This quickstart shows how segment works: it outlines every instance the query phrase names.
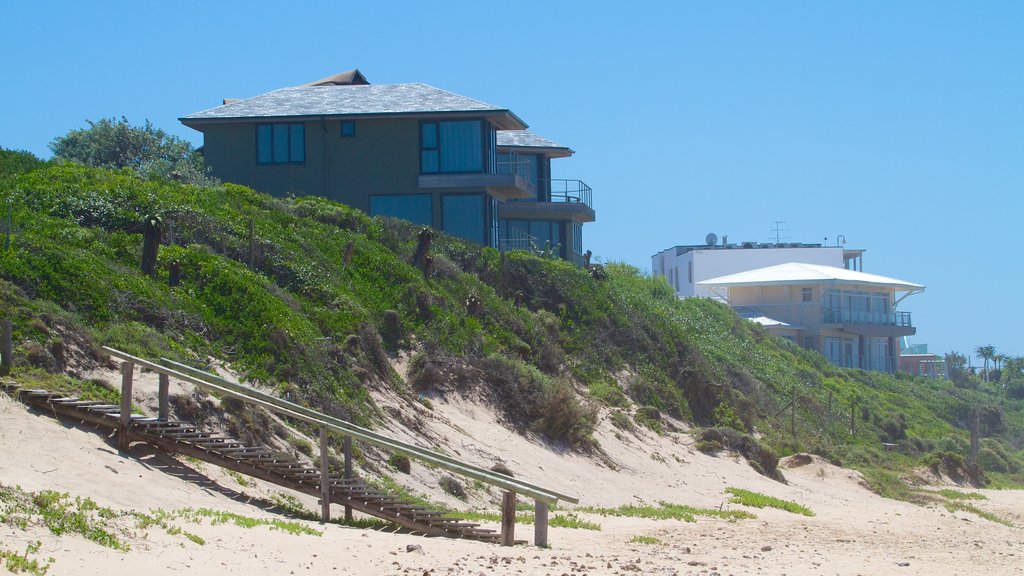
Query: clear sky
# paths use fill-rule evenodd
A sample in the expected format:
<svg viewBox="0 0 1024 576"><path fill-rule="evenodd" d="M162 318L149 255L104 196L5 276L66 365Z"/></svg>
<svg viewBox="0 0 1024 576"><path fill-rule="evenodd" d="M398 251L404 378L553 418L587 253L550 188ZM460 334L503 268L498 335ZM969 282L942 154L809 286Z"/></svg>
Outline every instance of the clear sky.
<svg viewBox="0 0 1024 576"><path fill-rule="evenodd" d="M554 161L554 177L582 179L593 188L597 222L585 227L585 246L603 261L624 261L649 271L651 255L673 245L701 243L709 231L736 241L768 241L771 222L781 220L790 242L833 242L842 233L851 247L867 249L863 270L927 285L927 291L901 303L919 330L914 343L928 343L932 352L967 351L987 343L1005 353L1022 356L1024 227L1024 3L1015 1L683 2L520 1L516 2L266 2L262 1L92 2L6 2L0 50L5 55L0 94L0 146L28 150L48 158L47 142L90 119L125 115L135 125L146 120L199 146L202 135L179 124L178 117L220 104L224 97L247 97L357 67L374 83L422 82L513 110L538 133L575 149L576 157Z"/></svg>

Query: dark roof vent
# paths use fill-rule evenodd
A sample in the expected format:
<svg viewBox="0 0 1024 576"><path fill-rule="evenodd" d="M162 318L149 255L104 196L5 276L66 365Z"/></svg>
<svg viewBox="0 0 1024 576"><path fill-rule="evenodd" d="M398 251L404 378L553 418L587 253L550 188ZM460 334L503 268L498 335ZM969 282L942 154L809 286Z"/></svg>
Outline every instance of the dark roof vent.
<svg viewBox="0 0 1024 576"><path fill-rule="evenodd" d="M364 75L358 69L354 69L330 76L304 85L307 86L331 86L354 85L368 85L370 84Z"/></svg>

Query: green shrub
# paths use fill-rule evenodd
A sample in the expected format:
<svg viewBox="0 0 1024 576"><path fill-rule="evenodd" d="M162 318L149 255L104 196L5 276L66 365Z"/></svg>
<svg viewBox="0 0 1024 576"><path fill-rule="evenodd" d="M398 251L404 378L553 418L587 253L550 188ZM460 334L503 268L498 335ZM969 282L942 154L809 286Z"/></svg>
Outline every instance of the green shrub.
<svg viewBox="0 0 1024 576"><path fill-rule="evenodd" d="M304 455L309 456L313 456L313 447L310 441L300 437L294 436L288 436L287 441L292 448Z"/></svg>
<svg viewBox="0 0 1024 576"><path fill-rule="evenodd" d="M388 464L394 469L406 474L411 473L411 462L408 456L401 454L392 454L388 459Z"/></svg>
<svg viewBox="0 0 1024 576"><path fill-rule="evenodd" d="M778 456L769 448L750 436L731 428L711 428L702 430L698 436L697 448L707 453L712 452L723 447L735 450L744 456L750 465L761 474L773 479L782 481L782 476L778 469Z"/></svg>

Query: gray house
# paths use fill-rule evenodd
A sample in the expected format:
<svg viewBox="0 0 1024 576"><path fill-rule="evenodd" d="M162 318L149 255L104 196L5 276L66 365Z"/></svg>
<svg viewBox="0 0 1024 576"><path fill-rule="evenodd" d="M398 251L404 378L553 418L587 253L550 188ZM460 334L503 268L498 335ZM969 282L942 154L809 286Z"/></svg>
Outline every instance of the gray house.
<svg viewBox="0 0 1024 576"><path fill-rule="evenodd" d="M283 88L244 100L225 100L223 105L182 117L180 122L203 133L205 160L215 177L276 195L320 195L374 214L398 217L503 250L557 246L562 257L579 263L582 258L582 224L595 221L590 188L578 180L551 179L550 159L573 155L573 150L526 131L527 125L511 111L423 84L369 84L357 69L302 86Z"/></svg>

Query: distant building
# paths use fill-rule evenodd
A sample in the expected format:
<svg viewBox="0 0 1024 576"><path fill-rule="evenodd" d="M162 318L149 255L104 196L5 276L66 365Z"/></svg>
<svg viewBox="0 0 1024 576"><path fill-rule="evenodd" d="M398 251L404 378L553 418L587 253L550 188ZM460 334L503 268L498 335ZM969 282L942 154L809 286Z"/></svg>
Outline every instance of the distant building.
<svg viewBox="0 0 1024 576"><path fill-rule="evenodd" d="M941 355L929 353L927 344L909 345L904 337L901 341L901 351L899 359L899 371L904 373L935 378L948 378L948 372L945 357Z"/></svg>
<svg viewBox="0 0 1024 576"><path fill-rule="evenodd" d="M911 322L911 313L895 309L906 297L925 291L923 285L834 266L790 262L695 282L697 287L726 302L742 316L762 324L768 332L783 337L807 349L818 351L832 363L838 366L894 373L899 366L899 338L917 333Z"/></svg>
<svg viewBox="0 0 1024 576"><path fill-rule="evenodd" d="M564 258L579 263L583 260L582 225L595 220L590 187L578 180L559 180L551 178L550 159L572 156L573 150L527 131L527 124L510 110L420 83L371 85L357 69L300 86L282 88L247 99L223 101L223 105L185 116L180 122L203 133L205 161L215 177L276 195L318 195L353 206L370 214L398 217L501 250L550 246Z"/></svg>
<svg viewBox="0 0 1024 576"><path fill-rule="evenodd" d="M713 234L709 234L706 245L678 246L664 250L652 256L652 275L665 277L679 297L707 297L711 295L708 287L700 285L703 281L722 276L792 262L797 262L861 270L863 250L818 244L745 242L730 245L725 237L719 245Z"/></svg>

